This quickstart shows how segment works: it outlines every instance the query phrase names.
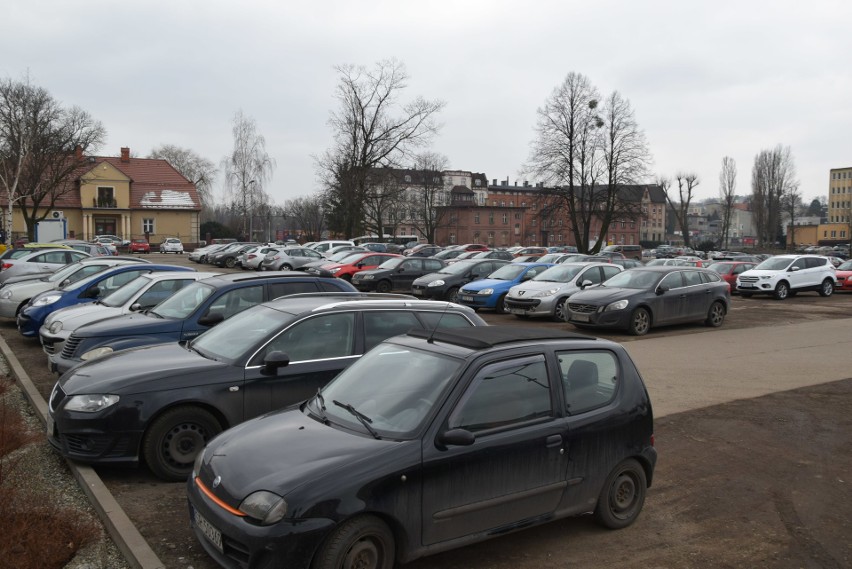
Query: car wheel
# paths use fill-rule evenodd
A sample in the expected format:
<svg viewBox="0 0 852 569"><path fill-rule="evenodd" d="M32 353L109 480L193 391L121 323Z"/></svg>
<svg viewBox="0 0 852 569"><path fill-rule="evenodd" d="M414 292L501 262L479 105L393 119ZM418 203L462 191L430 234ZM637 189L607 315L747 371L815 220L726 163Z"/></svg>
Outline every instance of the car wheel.
<svg viewBox="0 0 852 569"><path fill-rule="evenodd" d="M451 287L447 292L445 297L447 301L454 303L458 302L459 291L459 287Z"/></svg>
<svg viewBox="0 0 852 569"><path fill-rule="evenodd" d="M159 478L169 481L184 481L190 473L197 454L204 448L205 444L223 429L215 417L207 411L198 407L183 406L168 410L155 420L148 429L143 442L143 454L149 469Z"/></svg>
<svg viewBox="0 0 852 569"><path fill-rule="evenodd" d="M706 326L717 327L721 326L724 321L726 313L724 305L720 302L716 301L710 307L707 318L705 321Z"/></svg>
<svg viewBox="0 0 852 569"><path fill-rule="evenodd" d="M225 267L229 268L233 268L235 266L236 262L234 258L230 257L226 259L224 263Z"/></svg>
<svg viewBox="0 0 852 569"><path fill-rule="evenodd" d="M774 297L778 300L785 300L789 295L789 287L787 283L782 281L776 285L774 293Z"/></svg>
<svg viewBox="0 0 852 569"><path fill-rule="evenodd" d="M823 282L821 287L819 291L820 296L826 297L831 296L834 290L834 283L829 279L825 279Z"/></svg>
<svg viewBox="0 0 852 569"><path fill-rule="evenodd" d="M366 515L348 520L335 529L319 549L312 565L312 569L390 569L394 566L395 554L394 537L387 525L376 517Z"/></svg>
<svg viewBox="0 0 852 569"><path fill-rule="evenodd" d="M506 294L502 294L498 299L495 305L495 311L499 314L503 314L507 312L507 307L505 303L506 298Z"/></svg>
<svg viewBox="0 0 852 569"><path fill-rule="evenodd" d="M279 270L288 271L294 270L293 269L293 267L289 264L286 263L282 264Z"/></svg>
<svg viewBox="0 0 852 569"><path fill-rule="evenodd" d="M559 298L554 308L553 320L559 322L567 322L566 302L566 298Z"/></svg>
<svg viewBox="0 0 852 569"><path fill-rule="evenodd" d="M376 292L381 293L389 293L392 288L390 282L386 280L382 280L377 283L376 288Z"/></svg>
<svg viewBox="0 0 852 569"><path fill-rule="evenodd" d="M647 334L650 328L651 322L651 316L647 309L641 307L634 310L631 316L628 330L631 335L641 336Z"/></svg>
<svg viewBox="0 0 852 569"><path fill-rule="evenodd" d="M594 514L598 522L609 529L620 529L628 526L633 523L640 513L643 506L647 488L646 475L641 465L634 459L628 459L619 464L611 473L607 479L600 494Z"/></svg>

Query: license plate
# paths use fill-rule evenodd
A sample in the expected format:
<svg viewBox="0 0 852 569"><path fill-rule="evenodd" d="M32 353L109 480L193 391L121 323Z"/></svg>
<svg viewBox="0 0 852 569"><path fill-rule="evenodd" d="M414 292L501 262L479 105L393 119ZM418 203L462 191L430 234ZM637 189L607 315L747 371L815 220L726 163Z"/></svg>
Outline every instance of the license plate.
<svg viewBox="0 0 852 569"><path fill-rule="evenodd" d="M196 510L194 510L194 517L195 525L208 540L219 552L223 552L222 537L222 533L208 521Z"/></svg>
<svg viewBox="0 0 852 569"><path fill-rule="evenodd" d="M756 288L756 285L750 284L741 284L740 283L739 288Z"/></svg>
<svg viewBox="0 0 852 569"><path fill-rule="evenodd" d="M420 289L412 289L412 293L415 295L423 295L423 291Z"/></svg>
<svg viewBox="0 0 852 569"><path fill-rule="evenodd" d="M515 314L522 315L526 314L526 310L523 309L513 308L508 311L512 314Z"/></svg>
<svg viewBox="0 0 852 569"><path fill-rule="evenodd" d="M54 420L50 414L48 412L46 419L46 429L47 435L48 437L52 437L54 429Z"/></svg>
<svg viewBox="0 0 852 569"><path fill-rule="evenodd" d="M571 314L570 316L570 320L574 321L583 322L588 322L591 320L590 319L589 315L585 314Z"/></svg>
<svg viewBox="0 0 852 569"><path fill-rule="evenodd" d="M466 302L473 302L474 300L475 299L471 296L461 296L461 301Z"/></svg>

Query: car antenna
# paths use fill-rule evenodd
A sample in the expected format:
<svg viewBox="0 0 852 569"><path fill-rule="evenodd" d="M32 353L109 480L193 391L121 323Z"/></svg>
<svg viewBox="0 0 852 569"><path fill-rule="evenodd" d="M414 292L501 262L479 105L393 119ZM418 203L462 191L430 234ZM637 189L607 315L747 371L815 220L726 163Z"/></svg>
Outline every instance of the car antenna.
<svg viewBox="0 0 852 569"><path fill-rule="evenodd" d="M448 300L443 311L440 316L438 320L430 333L427 339L427 343L433 344L434 342L433 338L437 330L444 315L447 313L450 303Z"/></svg>

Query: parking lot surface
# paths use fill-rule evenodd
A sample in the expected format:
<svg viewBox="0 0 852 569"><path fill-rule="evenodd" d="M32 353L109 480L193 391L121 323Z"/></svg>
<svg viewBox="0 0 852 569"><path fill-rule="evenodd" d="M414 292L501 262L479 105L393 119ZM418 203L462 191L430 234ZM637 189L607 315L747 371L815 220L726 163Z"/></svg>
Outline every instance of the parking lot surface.
<svg viewBox="0 0 852 569"><path fill-rule="evenodd" d="M589 517L560 521L411 563L410 568L611 567L852 567L852 474L852 334L852 295L837 294L827 299L808 293L780 302L765 298L734 299L724 326L716 330L692 324L657 330L639 339L619 333L595 334L626 343L648 386L657 418L656 437L660 460L643 512L635 525L615 532L599 528ZM166 567L204 569L217 567L196 544L188 525L184 485L159 482L145 470L98 468L99 473ZM3 321L0 331L45 397L54 383L37 342L20 337L10 321ZM569 325L480 312L489 323L573 329Z"/></svg>

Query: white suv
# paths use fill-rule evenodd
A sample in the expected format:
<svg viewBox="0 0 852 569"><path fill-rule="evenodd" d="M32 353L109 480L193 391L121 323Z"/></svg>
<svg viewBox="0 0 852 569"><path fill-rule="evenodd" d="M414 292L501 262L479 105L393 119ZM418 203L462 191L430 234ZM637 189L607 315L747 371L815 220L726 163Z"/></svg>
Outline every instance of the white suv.
<svg viewBox="0 0 852 569"><path fill-rule="evenodd" d="M770 294L780 301L801 291L815 291L826 297L833 293L836 283L836 270L827 257L812 255L780 255L769 258L750 270L741 273L737 278L736 289L742 296L747 298L754 294Z"/></svg>
<svg viewBox="0 0 852 569"><path fill-rule="evenodd" d="M177 238L166 238L160 245L160 253L171 253L182 254L184 250L182 242Z"/></svg>

